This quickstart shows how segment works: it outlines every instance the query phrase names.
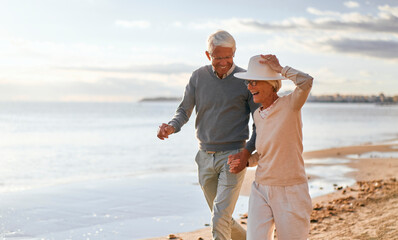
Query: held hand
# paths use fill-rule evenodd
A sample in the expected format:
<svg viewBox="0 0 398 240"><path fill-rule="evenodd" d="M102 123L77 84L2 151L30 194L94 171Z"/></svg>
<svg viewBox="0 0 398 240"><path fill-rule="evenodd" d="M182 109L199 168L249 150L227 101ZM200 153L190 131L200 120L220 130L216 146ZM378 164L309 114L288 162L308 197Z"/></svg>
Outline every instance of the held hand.
<svg viewBox="0 0 398 240"><path fill-rule="evenodd" d="M236 174L240 172L244 169L246 168L248 160L250 156L251 155L247 149L245 149L240 152L236 154L228 156L228 163L230 167L230 169L229 171Z"/></svg>
<svg viewBox="0 0 398 240"><path fill-rule="evenodd" d="M263 60L260 60L260 63L267 64L275 71L279 73L281 73L281 72L283 68L280 64L278 58L274 55L269 54L267 55L261 55L261 56Z"/></svg>
<svg viewBox="0 0 398 240"><path fill-rule="evenodd" d="M173 126L163 123L159 128L157 133L157 137L162 140L165 140L163 139L168 138L169 135L175 132L175 130Z"/></svg>

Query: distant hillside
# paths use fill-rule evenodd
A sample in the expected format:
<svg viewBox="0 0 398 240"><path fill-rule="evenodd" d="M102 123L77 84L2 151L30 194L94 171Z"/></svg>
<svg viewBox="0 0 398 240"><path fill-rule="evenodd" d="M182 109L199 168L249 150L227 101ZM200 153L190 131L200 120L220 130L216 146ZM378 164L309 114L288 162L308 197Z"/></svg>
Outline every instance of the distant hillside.
<svg viewBox="0 0 398 240"><path fill-rule="evenodd" d="M179 97L157 97L155 98L144 98L139 101L140 102L156 102L173 101L181 101L181 98Z"/></svg>
<svg viewBox="0 0 398 240"><path fill-rule="evenodd" d="M392 96L387 96L382 93L378 95L342 95L338 94L328 95L314 95L310 94L308 98L308 102L324 102L345 103L373 103L382 105L389 104L398 104L398 95ZM156 97L154 98L143 98L138 102L163 102L180 101L183 99L179 97ZM283 96L292 92L290 91L286 91L278 93L279 96Z"/></svg>

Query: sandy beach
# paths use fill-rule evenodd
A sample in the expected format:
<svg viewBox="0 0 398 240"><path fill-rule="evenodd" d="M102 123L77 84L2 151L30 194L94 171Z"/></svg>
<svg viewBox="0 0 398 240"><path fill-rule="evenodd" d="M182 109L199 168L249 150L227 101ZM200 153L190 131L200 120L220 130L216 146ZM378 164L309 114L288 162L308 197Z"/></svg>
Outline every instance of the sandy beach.
<svg viewBox="0 0 398 240"><path fill-rule="evenodd" d="M396 140L380 144L368 144L335 148L308 152L303 153L307 166L316 165L323 165L322 161L332 161L338 159L348 160L343 164L356 170L345 174L357 182L351 186L343 186L335 185L335 192L320 196L313 199L313 212L311 218L311 226L310 239L398 239L398 229L396 221L398 217L398 141ZM151 238L147 240L176 239L196 240L201 239L211 239L210 226L195 231L183 233L172 233L168 236ZM245 180L240 194L247 196L250 192L250 187L254 177L255 168L250 168L247 172ZM242 216L239 221L245 228L247 223L247 216ZM308 175L310 179L317 176Z"/></svg>

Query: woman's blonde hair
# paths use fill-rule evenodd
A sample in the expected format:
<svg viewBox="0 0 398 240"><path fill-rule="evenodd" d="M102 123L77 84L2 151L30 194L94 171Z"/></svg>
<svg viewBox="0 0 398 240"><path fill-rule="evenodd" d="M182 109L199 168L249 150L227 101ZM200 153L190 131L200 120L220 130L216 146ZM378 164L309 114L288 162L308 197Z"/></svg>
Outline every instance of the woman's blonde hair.
<svg viewBox="0 0 398 240"><path fill-rule="evenodd" d="M270 80L266 82L268 83L273 87L274 91L274 92L278 92L280 89L282 85L282 84L281 80Z"/></svg>

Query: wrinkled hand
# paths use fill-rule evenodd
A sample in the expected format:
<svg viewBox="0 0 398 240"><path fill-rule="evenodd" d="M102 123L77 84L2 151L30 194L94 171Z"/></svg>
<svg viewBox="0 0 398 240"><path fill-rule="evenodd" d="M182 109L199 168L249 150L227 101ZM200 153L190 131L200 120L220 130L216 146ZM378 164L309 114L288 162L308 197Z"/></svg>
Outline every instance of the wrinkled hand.
<svg viewBox="0 0 398 240"><path fill-rule="evenodd" d="M246 168L248 160L251 154L250 153L247 149L243 149L242 151L236 154L228 156L228 162L230 170L229 171L236 174L240 172L244 169Z"/></svg>
<svg viewBox="0 0 398 240"><path fill-rule="evenodd" d="M281 73L281 72L283 68L280 64L278 58L274 55L269 54L267 55L261 55L261 56L263 60L260 60L260 63L267 64L275 71L279 73Z"/></svg>
<svg viewBox="0 0 398 240"><path fill-rule="evenodd" d="M175 130L173 126L163 123L159 128L157 133L157 137L162 140L165 140L163 139L168 138L169 135L175 132Z"/></svg>

